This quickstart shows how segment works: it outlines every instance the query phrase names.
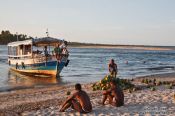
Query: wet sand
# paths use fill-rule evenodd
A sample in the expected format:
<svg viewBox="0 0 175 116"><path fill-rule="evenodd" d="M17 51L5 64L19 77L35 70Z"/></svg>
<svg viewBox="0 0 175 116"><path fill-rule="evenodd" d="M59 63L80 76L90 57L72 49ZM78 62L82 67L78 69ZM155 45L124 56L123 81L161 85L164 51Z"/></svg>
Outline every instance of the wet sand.
<svg viewBox="0 0 175 116"><path fill-rule="evenodd" d="M139 90L132 92L124 91L125 97L125 105L121 107L115 107L108 105L103 106L99 104L99 103L102 98L102 91L92 91L91 87L92 83L87 84L83 84L82 87L89 94L93 107L93 111L88 114L82 114L85 116L93 116L97 115L101 116L106 115L117 116L126 115L124 116L134 115L138 116L139 115L168 115L175 116L175 99L174 101L175 87L168 89L165 85L155 86L156 90L154 91L146 87L147 85L140 82L140 79L147 78L154 79L152 78L161 79L164 81L168 81L175 82L175 73L170 74L152 75L153 76L139 77L134 79L133 83L137 86L142 86L143 88ZM68 85L60 87L56 85L48 87L40 88L39 87L30 89L17 90L8 92L0 92L0 115L9 115L9 116L13 115L34 116L39 115L41 116L50 115L54 116L59 115L67 116L68 115L73 116L82 115L70 109L66 112L59 112L60 105L68 96L66 91L74 91L74 85Z"/></svg>

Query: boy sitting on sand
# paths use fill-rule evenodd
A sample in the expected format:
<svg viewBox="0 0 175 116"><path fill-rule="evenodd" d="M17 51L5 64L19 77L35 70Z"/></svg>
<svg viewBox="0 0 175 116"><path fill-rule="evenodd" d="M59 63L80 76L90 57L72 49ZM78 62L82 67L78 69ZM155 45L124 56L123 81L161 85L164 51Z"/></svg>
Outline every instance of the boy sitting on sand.
<svg viewBox="0 0 175 116"><path fill-rule="evenodd" d="M92 111L92 107L89 96L88 95L85 91L81 90L81 86L79 83L75 85L75 88L76 92L65 101L60 110L60 112L63 112L70 107L73 107L71 108L81 113L88 113Z"/></svg>
<svg viewBox="0 0 175 116"><path fill-rule="evenodd" d="M112 80L110 83L111 87L110 89L103 92L103 99L102 104L105 105L105 101L106 101L108 97L109 100L109 104L113 105L114 106L119 107L124 105L124 94L122 90L118 87L115 81L116 80Z"/></svg>

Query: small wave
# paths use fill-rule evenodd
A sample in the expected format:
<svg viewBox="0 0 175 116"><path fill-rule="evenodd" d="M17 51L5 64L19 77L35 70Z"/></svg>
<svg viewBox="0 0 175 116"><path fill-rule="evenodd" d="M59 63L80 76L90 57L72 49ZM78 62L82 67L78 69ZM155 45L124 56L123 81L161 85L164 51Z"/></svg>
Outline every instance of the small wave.
<svg viewBox="0 0 175 116"><path fill-rule="evenodd" d="M0 59L0 64L8 64L7 59Z"/></svg>
<svg viewBox="0 0 175 116"><path fill-rule="evenodd" d="M79 77L90 76L92 74L78 74L76 75L68 75L66 76L75 77Z"/></svg>
<svg viewBox="0 0 175 116"><path fill-rule="evenodd" d="M149 70L157 70L170 69L175 69L175 67L173 66L161 66L163 67L159 67L147 68Z"/></svg>

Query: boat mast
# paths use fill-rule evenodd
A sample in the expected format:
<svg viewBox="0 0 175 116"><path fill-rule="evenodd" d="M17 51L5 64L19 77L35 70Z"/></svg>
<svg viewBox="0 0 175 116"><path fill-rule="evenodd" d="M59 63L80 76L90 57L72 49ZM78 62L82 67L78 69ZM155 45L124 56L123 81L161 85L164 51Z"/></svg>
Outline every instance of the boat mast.
<svg viewBox="0 0 175 116"><path fill-rule="evenodd" d="M47 37L49 37L48 27L46 30ZM49 54L50 52L50 44L49 46Z"/></svg>
<svg viewBox="0 0 175 116"><path fill-rule="evenodd" d="M46 31L47 37L49 37L48 27Z"/></svg>
<svg viewBox="0 0 175 116"><path fill-rule="evenodd" d="M18 32L16 32L17 38L17 42L18 40Z"/></svg>

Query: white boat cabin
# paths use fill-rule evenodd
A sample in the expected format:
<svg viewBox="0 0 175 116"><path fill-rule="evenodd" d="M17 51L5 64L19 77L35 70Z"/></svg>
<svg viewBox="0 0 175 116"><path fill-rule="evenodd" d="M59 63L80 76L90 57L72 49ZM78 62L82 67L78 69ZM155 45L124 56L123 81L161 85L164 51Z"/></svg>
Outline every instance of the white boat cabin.
<svg viewBox="0 0 175 116"><path fill-rule="evenodd" d="M43 38L34 39L21 41L12 42L8 44L8 54L9 58L8 60L9 64L14 64L18 63L19 64L23 63L28 64L32 64L47 61L45 60L49 61L52 60L56 60L54 54L54 46L55 48L58 44L62 46L68 46L63 43L66 43L62 40L54 38L49 37L45 37ZM46 56L46 51L47 53L47 59Z"/></svg>

